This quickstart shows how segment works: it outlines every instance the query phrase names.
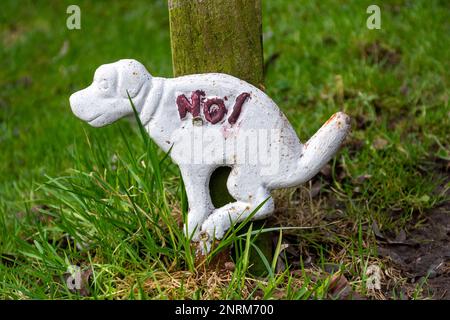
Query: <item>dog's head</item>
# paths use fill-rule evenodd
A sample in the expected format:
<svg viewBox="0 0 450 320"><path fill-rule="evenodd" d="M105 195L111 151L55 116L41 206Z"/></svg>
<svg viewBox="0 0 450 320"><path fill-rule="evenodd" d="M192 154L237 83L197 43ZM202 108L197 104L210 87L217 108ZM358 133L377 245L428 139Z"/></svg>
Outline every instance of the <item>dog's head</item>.
<svg viewBox="0 0 450 320"><path fill-rule="evenodd" d="M71 95L70 98L70 105L73 112L77 117L95 127L101 127L110 124L119 119L125 116L134 113L127 94L132 98L134 104L138 112L140 112L145 102L148 93L151 87L152 77L143 65L136 60L128 59L124 59L114 63L102 65L96 70L92 84L88 87Z"/></svg>

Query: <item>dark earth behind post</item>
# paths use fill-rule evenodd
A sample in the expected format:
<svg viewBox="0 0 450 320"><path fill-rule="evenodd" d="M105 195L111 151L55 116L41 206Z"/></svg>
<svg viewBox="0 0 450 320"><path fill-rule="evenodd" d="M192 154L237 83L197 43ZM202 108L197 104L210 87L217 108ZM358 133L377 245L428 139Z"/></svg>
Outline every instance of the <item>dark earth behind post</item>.
<svg viewBox="0 0 450 320"><path fill-rule="evenodd" d="M263 89L263 55L262 32L262 13L261 0L168 0L169 9L171 42L173 69L174 77L189 74L217 72L230 74L246 81L258 87ZM223 206L233 200L226 187L226 183L230 168L222 167L216 170L211 177L210 184L210 191L213 204L217 207ZM268 258L271 254L271 238L262 233L257 244ZM263 264L259 268L257 261L253 261L253 273L261 273L265 270Z"/></svg>

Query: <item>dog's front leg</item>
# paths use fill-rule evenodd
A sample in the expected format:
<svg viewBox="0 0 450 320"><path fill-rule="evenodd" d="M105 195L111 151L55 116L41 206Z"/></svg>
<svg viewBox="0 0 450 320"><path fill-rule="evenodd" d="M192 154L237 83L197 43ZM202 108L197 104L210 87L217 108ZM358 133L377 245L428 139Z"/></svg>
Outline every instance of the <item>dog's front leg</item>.
<svg viewBox="0 0 450 320"><path fill-rule="evenodd" d="M184 227L185 232L188 237L192 236L192 240L197 241L199 240L200 229L203 223L209 215L214 209L210 196L209 187L209 179L212 169L207 166L201 165L180 165L180 169L188 198L189 206L189 210L187 219L187 223Z"/></svg>

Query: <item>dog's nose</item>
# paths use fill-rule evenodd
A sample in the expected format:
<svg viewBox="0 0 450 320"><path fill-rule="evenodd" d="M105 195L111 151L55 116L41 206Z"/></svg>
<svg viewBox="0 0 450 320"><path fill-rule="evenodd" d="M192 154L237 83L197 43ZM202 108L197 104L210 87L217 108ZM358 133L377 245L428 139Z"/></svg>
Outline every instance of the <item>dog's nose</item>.
<svg viewBox="0 0 450 320"><path fill-rule="evenodd" d="M74 93L70 95L69 100L70 105L72 109L73 110L75 103L75 98L76 100L75 94L77 93Z"/></svg>
<svg viewBox="0 0 450 320"><path fill-rule="evenodd" d="M89 116L87 113L88 111L86 107L85 109L86 99L83 94L83 90L74 93L69 97L69 101L72 112L80 119L84 121L89 120Z"/></svg>
<svg viewBox="0 0 450 320"><path fill-rule="evenodd" d="M78 117L79 117L78 112L77 112L79 108L77 108L78 104L77 101L78 103L77 93L73 93L69 98L69 101L72 112Z"/></svg>

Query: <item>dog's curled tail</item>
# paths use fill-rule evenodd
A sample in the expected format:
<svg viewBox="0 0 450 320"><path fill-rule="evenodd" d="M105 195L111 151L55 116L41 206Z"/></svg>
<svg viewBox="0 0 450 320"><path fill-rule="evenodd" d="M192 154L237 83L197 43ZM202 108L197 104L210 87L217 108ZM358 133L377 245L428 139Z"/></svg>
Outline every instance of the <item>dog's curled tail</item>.
<svg viewBox="0 0 450 320"><path fill-rule="evenodd" d="M303 145L302 152L295 171L284 183L284 187L297 186L308 181L317 174L326 163L336 154L350 129L350 117L342 112L337 112L331 116L315 134Z"/></svg>

